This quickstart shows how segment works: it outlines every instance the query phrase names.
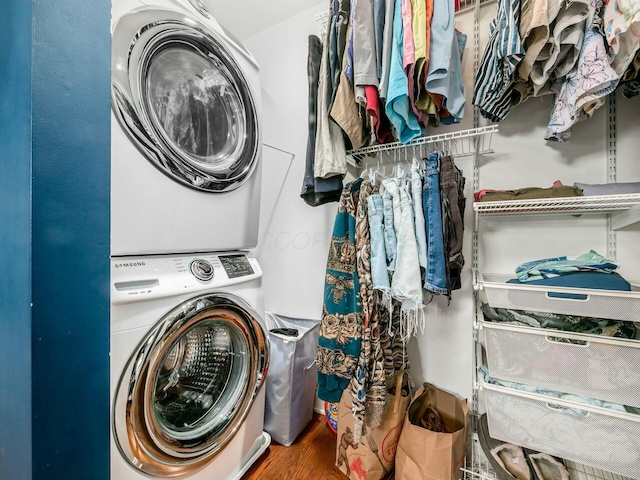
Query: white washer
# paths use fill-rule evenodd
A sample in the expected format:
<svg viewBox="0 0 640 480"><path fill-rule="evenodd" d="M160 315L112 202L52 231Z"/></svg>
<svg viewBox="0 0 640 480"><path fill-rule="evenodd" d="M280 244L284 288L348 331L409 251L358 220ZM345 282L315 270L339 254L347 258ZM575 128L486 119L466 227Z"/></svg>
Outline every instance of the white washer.
<svg viewBox="0 0 640 480"><path fill-rule="evenodd" d="M260 207L261 169L260 89L258 65L246 49L218 24L202 4L185 0L155 0L143 3L133 0L114 0L112 10L112 87L111 254L115 256L238 250L254 248L257 243Z"/></svg>
<svg viewBox="0 0 640 480"><path fill-rule="evenodd" d="M191 256L152 256L115 258L111 260L111 478L115 480L135 480L172 477L200 480L215 478L219 480L239 479L270 444L270 436L263 431L264 391L262 387L268 364L268 342L262 322L264 305L261 282L262 272L257 261L243 252Z"/></svg>

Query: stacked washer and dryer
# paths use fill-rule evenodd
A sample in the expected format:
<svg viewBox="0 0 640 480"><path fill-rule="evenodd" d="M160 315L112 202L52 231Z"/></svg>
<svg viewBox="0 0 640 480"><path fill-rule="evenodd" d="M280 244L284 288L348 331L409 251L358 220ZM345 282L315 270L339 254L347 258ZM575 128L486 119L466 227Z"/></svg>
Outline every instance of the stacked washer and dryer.
<svg viewBox="0 0 640 480"><path fill-rule="evenodd" d="M199 0L155 0L143 3L133 0L114 0L112 8L112 105L111 318L111 479L134 480L173 477L201 480L205 478L238 479L267 448L271 439L263 430L264 391L261 387L268 367L268 342L262 322L264 310L260 265L247 251L257 245L261 176L260 96L258 67L248 51L223 28Z"/></svg>

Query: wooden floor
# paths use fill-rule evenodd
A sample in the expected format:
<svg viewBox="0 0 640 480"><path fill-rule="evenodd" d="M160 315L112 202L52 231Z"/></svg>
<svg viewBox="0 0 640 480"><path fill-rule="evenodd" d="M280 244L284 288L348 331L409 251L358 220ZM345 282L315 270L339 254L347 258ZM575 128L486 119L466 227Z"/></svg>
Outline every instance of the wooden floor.
<svg viewBox="0 0 640 480"><path fill-rule="evenodd" d="M241 480L347 480L346 476L335 467L336 436L325 423L325 417L314 413L314 418L292 446L286 447L273 442L267 451Z"/></svg>

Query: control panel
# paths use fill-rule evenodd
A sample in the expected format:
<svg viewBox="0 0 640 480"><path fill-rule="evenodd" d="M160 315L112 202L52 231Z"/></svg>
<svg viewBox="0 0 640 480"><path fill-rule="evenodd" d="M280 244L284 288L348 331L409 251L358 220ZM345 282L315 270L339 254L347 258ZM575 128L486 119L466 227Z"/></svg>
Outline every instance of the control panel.
<svg viewBox="0 0 640 480"><path fill-rule="evenodd" d="M262 276L262 271L256 259L251 257L246 253L230 253L228 254L195 254L191 256L173 255L113 258L111 262L111 303L126 303L182 294L220 289L227 286L250 281Z"/></svg>

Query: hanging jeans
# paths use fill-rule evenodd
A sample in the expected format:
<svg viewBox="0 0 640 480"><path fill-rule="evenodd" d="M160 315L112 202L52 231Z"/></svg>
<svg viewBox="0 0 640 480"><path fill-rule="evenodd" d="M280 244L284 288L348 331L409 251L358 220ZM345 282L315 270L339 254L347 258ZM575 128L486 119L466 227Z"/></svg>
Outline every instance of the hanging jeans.
<svg viewBox="0 0 640 480"><path fill-rule="evenodd" d="M374 194L367 197L371 250L371 255L370 262L373 288L380 290L388 290L390 286L386 260L385 245L385 238L383 222L383 197L379 194Z"/></svg>
<svg viewBox="0 0 640 480"><path fill-rule="evenodd" d="M440 159L440 191L442 207L442 214L444 245L444 254L446 265L446 274L448 295L452 290L461 289L461 272L464 265L464 259L462 251L464 230L464 221L465 199L464 194L465 178L455 164L451 156L445 156Z"/></svg>
<svg viewBox="0 0 640 480"><path fill-rule="evenodd" d="M387 179L382 182L381 192L383 197L384 234L386 256L389 273L395 270L397 251L397 239L395 231L395 224L394 211L397 210L397 214L400 215L400 209L399 194L397 188L397 184L394 179Z"/></svg>
<svg viewBox="0 0 640 480"><path fill-rule="evenodd" d="M418 169L418 167L413 167L411 171L411 182L414 210L415 228L418 251L419 262L420 266L426 270L427 258L427 245L425 219L423 212L422 191L422 178Z"/></svg>
<svg viewBox="0 0 640 480"><path fill-rule="evenodd" d="M427 268L424 288L432 293L441 294L448 294L444 251L443 230L439 182L440 152L434 152L428 157L427 166L427 174L425 178L423 194L423 203L427 232Z"/></svg>

